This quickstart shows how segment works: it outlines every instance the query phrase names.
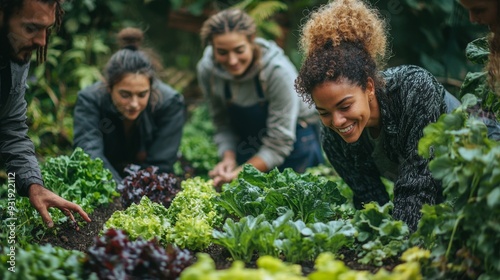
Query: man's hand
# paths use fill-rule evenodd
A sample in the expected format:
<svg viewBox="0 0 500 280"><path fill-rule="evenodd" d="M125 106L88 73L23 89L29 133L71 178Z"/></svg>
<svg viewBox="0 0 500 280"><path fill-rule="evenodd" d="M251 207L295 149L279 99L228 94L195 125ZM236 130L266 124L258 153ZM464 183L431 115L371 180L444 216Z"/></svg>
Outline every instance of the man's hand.
<svg viewBox="0 0 500 280"><path fill-rule="evenodd" d="M77 212L85 221L89 222L91 221L87 213L78 205L74 203L68 201L59 196L47 189L40 185L36 184L32 184L29 189L29 199L34 208L39 212L44 222L50 229L54 224L47 210L51 207L55 207L60 210L76 224L76 221L72 213L73 212Z"/></svg>

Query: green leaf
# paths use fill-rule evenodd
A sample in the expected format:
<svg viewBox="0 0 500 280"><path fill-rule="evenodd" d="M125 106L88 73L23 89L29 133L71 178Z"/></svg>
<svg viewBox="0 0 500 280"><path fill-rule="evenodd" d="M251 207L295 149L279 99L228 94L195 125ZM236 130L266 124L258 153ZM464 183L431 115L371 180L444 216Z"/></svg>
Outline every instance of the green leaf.
<svg viewBox="0 0 500 280"><path fill-rule="evenodd" d="M469 43L466 48L466 53L467 59L474 63L479 64L484 64L487 62L489 54L489 47L487 39L484 36L483 38L479 38Z"/></svg>
<svg viewBox="0 0 500 280"><path fill-rule="evenodd" d="M489 207L494 209L499 207L500 205L500 188L496 187L493 191L491 191L487 197L487 203Z"/></svg>

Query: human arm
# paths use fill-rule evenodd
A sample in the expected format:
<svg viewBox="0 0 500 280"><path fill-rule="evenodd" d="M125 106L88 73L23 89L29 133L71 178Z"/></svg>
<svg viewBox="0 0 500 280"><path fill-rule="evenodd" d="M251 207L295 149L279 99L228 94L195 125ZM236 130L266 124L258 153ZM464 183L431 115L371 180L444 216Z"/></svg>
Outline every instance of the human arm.
<svg viewBox="0 0 500 280"><path fill-rule="evenodd" d="M411 230L415 231L421 216L421 209L424 204L432 205L440 202L441 196L441 184L433 178L428 166L429 160L418 155L418 143L423 134L423 129L429 124L436 121L442 113L446 112L446 106L444 102L444 89L434 78L430 73L418 67L408 66L395 69L387 80L388 87L397 90L393 93L401 96L393 96L400 101L394 103L393 108L389 107L393 121L387 119L386 123L393 122L398 131L391 138L395 139L390 147L397 152L400 163L400 170L399 175L394 182L394 207L393 214L394 218L402 220L407 223Z"/></svg>
<svg viewBox="0 0 500 280"><path fill-rule="evenodd" d="M73 143L74 147L80 147L93 158L99 158L104 161L104 165L112 174L114 179L119 182L123 179L105 156L104 151L104 144L103 133L110 133L117 128L109 118L101 116L100 109L100 95L105 94L102 83L97 83L85 89L78 93L77 99L74 110L74 136Z"/></svg>
<svg viewBox="0 0 500 280"><path fill-rule="evenodd" d="M389 197L384 185L381 180L378 170L371 156L372 150L369 143L361 138L358 142L351 144L346 143L337 133L328 128L323 126L322 129L322 145L326 156L332 166L339 175L350 188L353 192L353 203L357 209L362 209L363 204L375 201L382 205L389 201Z"/></svg>
<svg viewBox="0 0 500 280"><path fill-rule="evenodd" d="M145 165L154 165L159 167L160 171L165 172L173 172L173 166L176 160L182 136L183 126L185 122L185 108L184 101L181 95L176 92L169 86L165 84L161 84L159 90L163 92L162 97L164 100L158 106L153 113L154 119L155 132L153 134L153 139L151 145L147 149L147 156Z"/></svg>
<svg viewBox="0 0 500 280"><path fill-rule="evenodd" d="M6 168L8 173L14 175L16 189L19 195L29 197L30 202L35 209L39 212L43 220L48 227L53 227L53 222L48 212L48 208L55 207L62 211L75 222L72 212L77 212L83 217L85 221L90 222L88 215L83 211L81 207L64 199L47 189L43 187L43 182L40 170L35 154L33 144L27 135L28 129L26 122L26 118L27 104L24 98L25 87L17 87L8 92L1 93L9 95L0 110L0 152L6 161Z"/></svg>
<svg viewBox="0 0 500 280"><path fill-rule="evenodd" d="M219 187L224 183L231 181L234 176L234 169L237 167L236 156L237 137L232 130L225 102L222 95L222 87L216 85L212 72L214 66L210 57L210 47L205 52L203 59L197 64L197 73L198 83L208 103L210 115L215 129L214 136L214 141L217 146L218 151L218 155L221 159L219 163L209 172L209 176L214 179L214 186Z"/></svg>
<svg viewBox="0 0 500 280"><path fill-rule="evenodd" d="M11 93L7 92L3 93L9 95L7 103L2 106L0 114L0 152L4 160L5 158L6 169L8 173L15 174L15 184L17 192L20 196L29 197L29 185L36 184L43 185L43 181L37 159L36 158L34 145L27 135L28 131L28 127L26 123L26 108L27 104L24 98L24 93L16 93L13 89Z"/></svg>
<svg viewBox="0 0 500 280"><path fill-rule="evenodd" d="M254 157L249 160L249 162L260 159L264 162L266 167L263 171L267 171L282 164L292 151L296 136L296 129L299 112L299 104L300 100L294 88L294 80L297 76L296 69L287 58L283 56L276 62L271 64L263 70L262 75L266 78L263 84L265 95L269 100L268 115L266 123L266 134L261 138L262 144Z"/></svg>

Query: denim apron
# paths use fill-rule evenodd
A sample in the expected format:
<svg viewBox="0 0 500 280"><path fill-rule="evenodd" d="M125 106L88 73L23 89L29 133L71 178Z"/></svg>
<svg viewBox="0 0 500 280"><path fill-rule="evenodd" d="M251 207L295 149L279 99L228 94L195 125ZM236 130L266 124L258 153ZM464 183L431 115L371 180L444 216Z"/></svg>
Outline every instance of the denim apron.
<svg viewBox="0 0 500 280"><path fill-rule="evenodd" d="M248 106L241 106L231 103L232 94L228 80L225 84L224 93L231 125L239 140L236 150L237 164L243 164L257 153L262 143L262 138L267 134L268 103L265 99L263 90L258 75L254 79L255 91L259 98L259 102L254 105ZM295 171L300 173L304 172L306 168L320 164L324 161L319 139L319 126L309 124L305 123L296 125L296 141L294 142L293 151L278 168L281 172L285 168L291 168Z"/></svg>

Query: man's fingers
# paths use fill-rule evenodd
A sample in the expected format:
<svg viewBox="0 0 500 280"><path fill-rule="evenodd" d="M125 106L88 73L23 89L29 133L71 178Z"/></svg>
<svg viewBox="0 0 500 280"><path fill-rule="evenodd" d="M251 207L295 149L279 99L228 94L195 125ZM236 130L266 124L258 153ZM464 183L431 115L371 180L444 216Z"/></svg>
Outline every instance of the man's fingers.
<svg viewBox="0 0 500 280"><path fill-rule="evenodd" d="M39 208L41 209L37 209L40 214L41 217L44 222L48 228L52 228L54 225L54 224L47 210L48 209L43 208Z"/></svg>
<svg viewBox="0 0 500 280"><path fill-rule="evenodd" d="M74 212L78 213L86 222L91 222L91 220L86 212L78 205L74 203L67 201L62 205L63 206L58 207L65 215L69 217L74 221L75 221L74 216L71 214Z"/></svg>
<svg viewBox="0 0 500 280"><path fill-rule="evenodd" d="M70 207L68 207L71 211L76 212L87 222L91 222L91 220L87 213L78 205L73 203L71 203Z"/></svg>
<svg viewBox="0 0 500 280"><path fill-rule="evenodd" d="M69 209L64 209L66 210L63 210L63 213L69 218L70 218L71 221L76 222L75 218L74 217L71 212L72 211L67 210Z"/></svg>

